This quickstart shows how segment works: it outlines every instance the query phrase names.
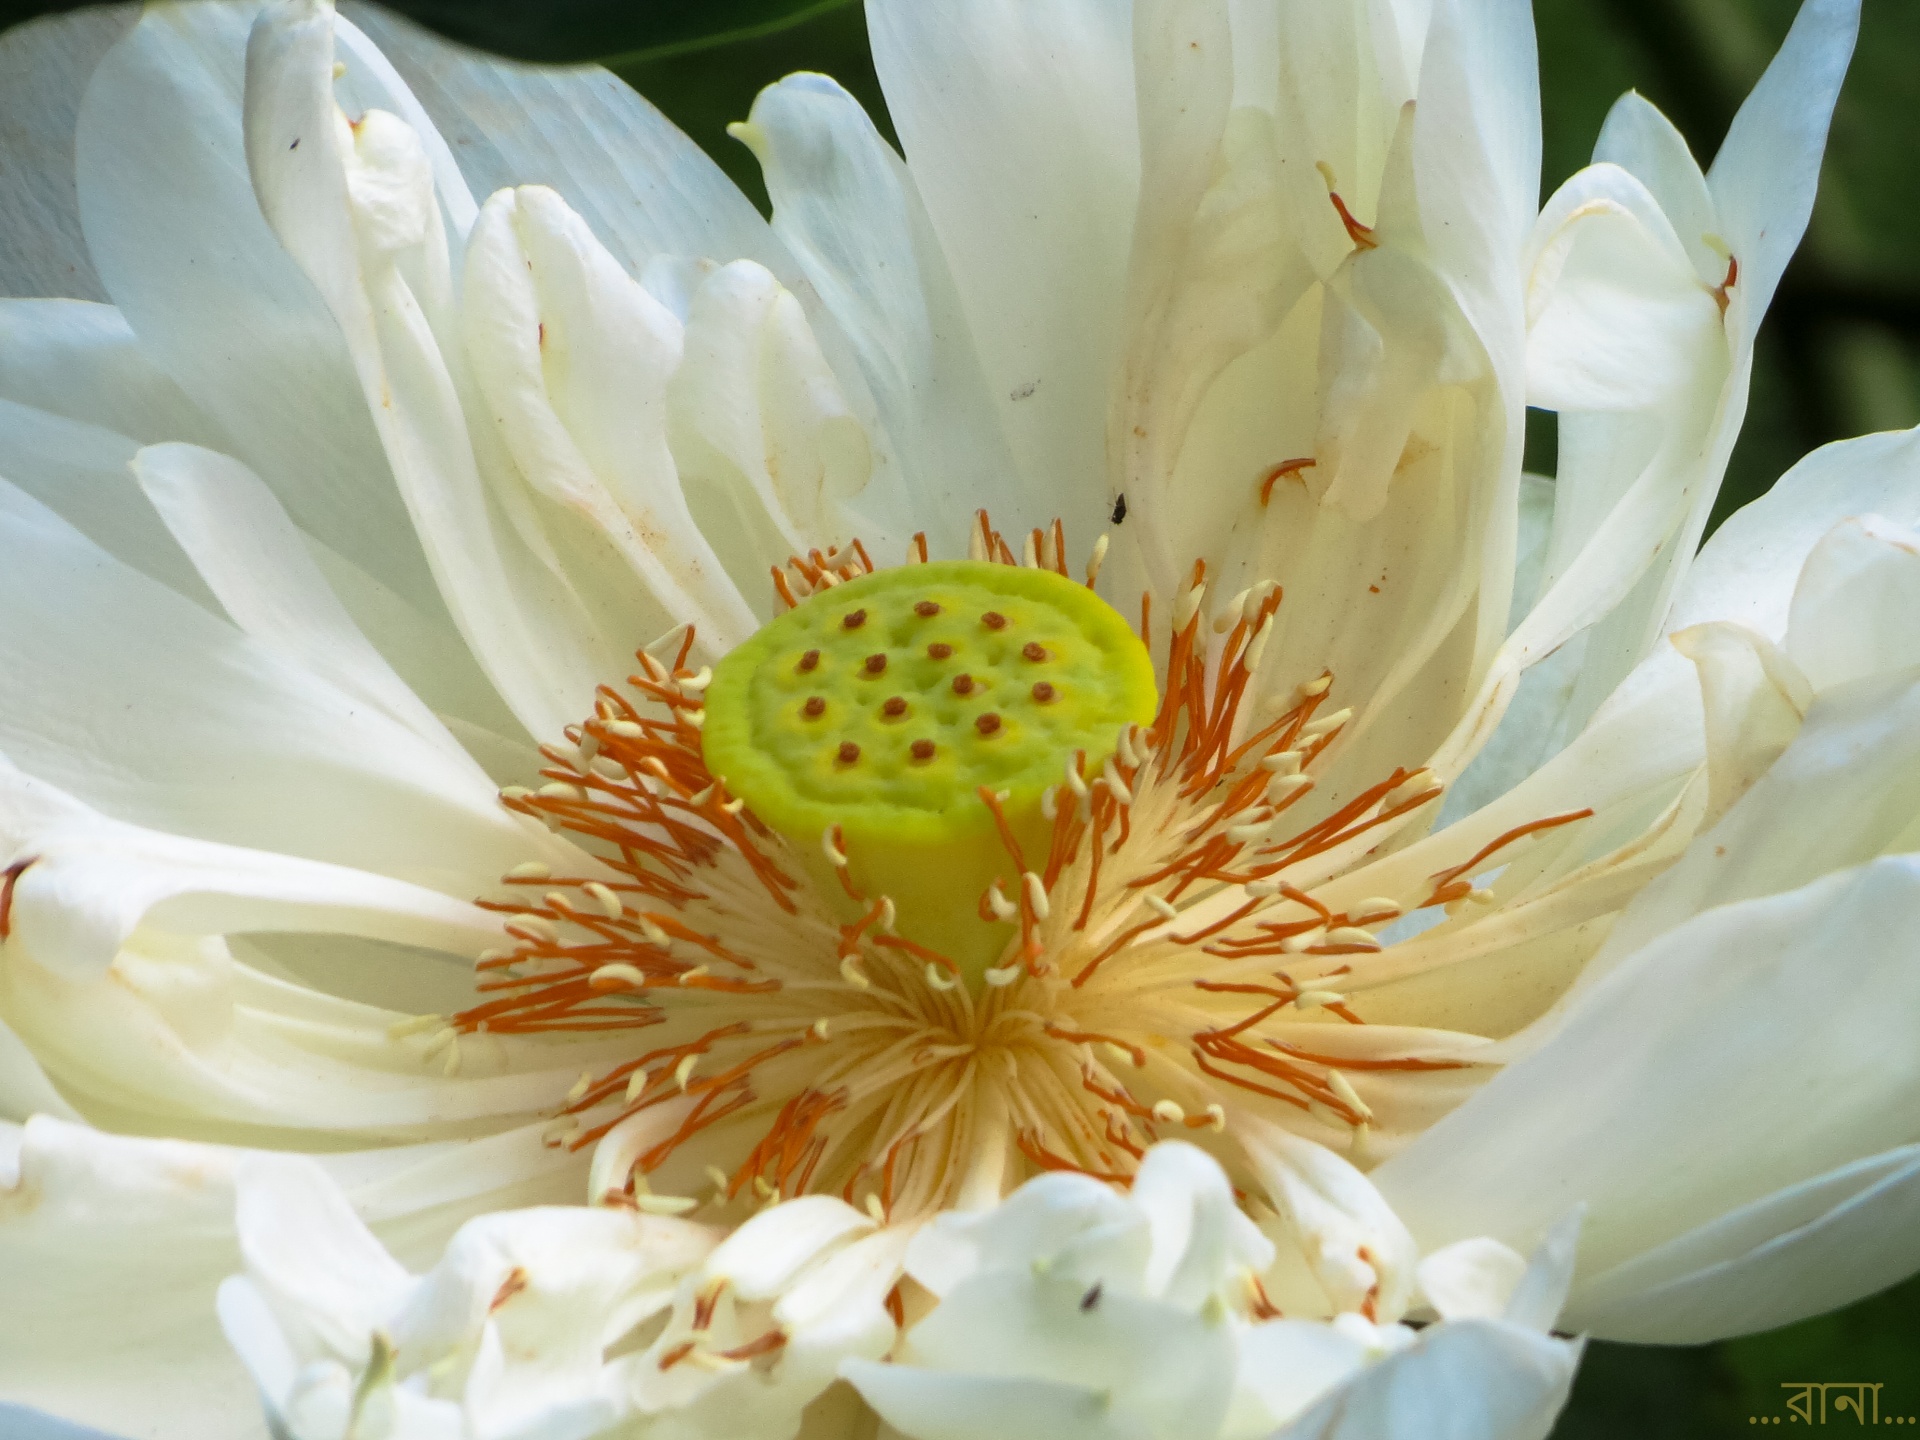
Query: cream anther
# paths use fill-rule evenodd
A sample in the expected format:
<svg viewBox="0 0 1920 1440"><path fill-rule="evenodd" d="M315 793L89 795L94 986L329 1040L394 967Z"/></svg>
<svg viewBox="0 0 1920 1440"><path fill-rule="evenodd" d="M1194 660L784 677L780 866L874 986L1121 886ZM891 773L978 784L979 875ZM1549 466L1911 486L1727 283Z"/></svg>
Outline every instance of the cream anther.
<svg viewBox="0 0 1920 1440"><path fill-rule="evenodd" d="M633 965L617 962L600 966L594 970L589 982L597 987L616 984L624 984L637 989L646 987L647 981L646 974Z"/></svg>
<svg viewBox="0 0 1920 1440"><path fill-rule="evenodd" d="M636 1207L643 1213L665 1216L677 1216L686 1214L696 1208L701 1202L692 1198L643 1193L633 1197Z"/></svg>
<svg viewBox="0 0 1920 1440"><path fill-rule="evenodd" d="M1152 1113L1155 1119L1166 1124L1180 1124L1186 1120L1185 1110L1175 1102L1169 1099L1163 1099L1152 1105Z"/></svg>
<svg viewBox="0 0 1920 1440"><path fill-rule="evenodd" d="M1086 566L1085 579L1087 586L1092 587L1096 582L1109 548L1109 535L1103 534L1097 538Z"/></svg>
<svg viewBox="0 0 1920 1440"><path fill-rule="evenodd" d="M825 857L834 868L845 869L849 863L848 857L840 847L833 826L822 831L822 847Z"/></svg>
<svg viewBox="0 0 1920 1440"><path fill-rule="evenodd" d="M1287 937L1281 943L1282 952L1294 954L1302 953L1312 946L1320 943L1325 932L1323 927L1318 927L1307 932Z"/></svg>
<svg viewBox="0 0 1920 1440"><path fill-rule="evenodd" d="M1003 922L1010 922L1018 917L1018 907L1005 896L1000 887L1000 880L996 877L990 884L986 892L987 903L997 919Z"/></svg>
<svg viewBox="0 0 1920 1440"><path fill-rule="evenodd" d="M619 920L624 914L624 904L612 889L600 881L589 881L582 887L586 894L596 901L609 919Z"/></svg>
<svg viewBox="0 0 1920 1440"><path fill-rule="evenodd" d="M936 962L928 961L925 968L926 983L933 989L940 992L948 992L957 988L960 982L957 978L947 973Z"/></svg>
<svg viewBox="0 0 1920 1440"><path fill-rule="evenodd" d="M1342 1072L1336 1069L1329 1069L1327 1075L1329 1086L1342 1101L1362 1116L1363 1122L1372 1118L1372 1112Z"/></svg>
<svg viewBox="0 0 1920 1440"><path fill-rule="evenodd" d="M1307 1010L1343 1003L1346 997L1342 993L1323 990L1312 989L1301 992L1294 1001L1295 1008Z"/></svg>
<svg viewBox="0 0 1920 1440"><path fill-rule="evenodd" d="M1023 874L1022 881L1028 908L1036 921L1043 922L1050 917L1050 904L1044 883L1038 874L1028 871Z"/></svg>
<svg viewBox="0 0 1920 1440"><path fill-rule="evenodd" d="M1299 774L1304 757L1299 750L1286 750L1267 755L1260 760L1261 768L1273 774L1286 776Z"/></svg>
<svg viewBox="0 0 1920 1440"><path fill-rule="evenodd" d="M687 1090L689 1082L699 1057L697 1053L690 1053L682 1057L674 1069L674 1077L677 1087L683 1092Z"/></svg>
<svg viewBox="0 0 1920 1440"><path fill-rule="evenodd" d="M1133 794L1120 776L1114 758L1110 756L1105 763L1101 778L1112 793L1116 802L1123 806L1130 806L1133 802Z"/></svg>
<svg viewBox="0 0 1920 1440"><path fill-rule="evenodd" d="M1202 603L1206 587L1203 581L1183 593L1175 602L1172 621L1175 634L1183 632L1196 615Z"/></svg>
<svg viewBox="0 0 1920 1440"><path fill-rule="evenodd" d="M620 738L637 740L644 738L646 732L642 726L636 722L622 719L609 721L606 727L609 734Z"/></svg>
<svg viewBox="0 0 1920 1440"><path fill-rule="evenodd" d="M508 873L507 878L515 880L543 880L549 878L551 871L547 865L537 862L526 862L515 866Z"/></svg>
<svg viewBox="0 0 1920 1440"><path fill-rule="evenodd" d="M984 980L989 987L1002 988L1016 981L1022 972L1022 967L1016 963L997 969L989 969L984 972Z"/></svg>
<svg viewBox="0 0 1920 1440"><path fill-rule="evenodd" d="M861 968L858 956L850 954L842 958L839 967L840 976L849 984L860 990L870 989L871 981Z"/></svg>
<svg viewBox="0 0 1920 1440"><path fill-rule="evenodd" d="M1314 784L1312 777L1302 774L1276 775L1268 784L1264 793L1267 804L1278 806L1312 788Z"/></svg>
<svg viewBox="0 0 1920 1440"><path fill-rule="evenodd" d="M1320 944L1365 948L1376 951L1382 948L1376 937L1366 930L1355 926L1329 928Z"/></svg>
<svg viewBox="0 0 1920 1440"><path fill-rule="evenodd" d="M524 938L554 943L558 940L557 926L543 916L524 912L513 917L506 927L509 934L517 934Z"/></svg>
<svg viewBox="0 0 1920 1440"><path fill-rule="evenodd" d="M1359 925L1371 925L1398 918L1403 912L1402 907L1392 899L1384 897L1369 897L1349 906L1346 913L1351 923Z"/></svg>
<svg viewBox="0 0 1920 1440"><path fill-rule="evenodd" d="M1323 675L1316 679L1302 683L1297 688L1296 693L1300 701L1310 700L1326 693L1332 682L1332 675Z"/></svg>
<svg viewBox="0 0 1920 1440"><path fill-rule="evenodd" d="M1337 730L1345 725L1352 717L1353 711L1349 708L1343 708L1324 717L1312 721L1299 732L1302 739L1315 739Z"/></svg>
<svg viewBox="0 0 1920 1440"><path fill-rule="evenodd" d="M688 694L697 694L703 691L711 684L713 673L710 666L703 666L699 671L691 675L678 677L676 683L681 691Z"/></svg>
<svg viewBox="0 0 1920 1440"><path fill-rule="evenodd" d="M579 801L585 798L585 792L575 785L565 782L554 781L542 785L536 793L547 798Z"/></svg>
<svg viewBox="0 0 1920 1440"><path fill-rule="evenodd" d="M1179 911L1171 904L1160 896L1150 894L1143 897L1148 908L1161 918L1169 921L1176 920L1179 916Z"/></svg>
<svg viewBox="0 0 1920 1440"><path fill-rule="evenodd" d="M575 1103L584 1096L592 1084L592 1075L591 1071L584 1071L567 1093L566 1099L569 1104Z"/></svg>
<svg viewBox="0 0 1920 1440"><path fill-rule="evenodd" d="M1274 628L1274 616L1270 615L1260 623L1240 662L1241 666L1250 674L1257 672L1260 667Z"/></svg>
<svg viewBox="0 0 1920 1440"><path fill-rule="evenodd" d="M444 1023L444 1017L438 1014L423 1014L399 1021L388 1027L387 1034L390 1039L397 1040L431 1029Z"/></svg>
<svg viewBox="0 0 1920 1440"><path fill-rule="evenodd" d="M646 1089L651 1077L645 1068L635 1070L628 1078L623 1101L629 1105L635 1102Z"/></svg>

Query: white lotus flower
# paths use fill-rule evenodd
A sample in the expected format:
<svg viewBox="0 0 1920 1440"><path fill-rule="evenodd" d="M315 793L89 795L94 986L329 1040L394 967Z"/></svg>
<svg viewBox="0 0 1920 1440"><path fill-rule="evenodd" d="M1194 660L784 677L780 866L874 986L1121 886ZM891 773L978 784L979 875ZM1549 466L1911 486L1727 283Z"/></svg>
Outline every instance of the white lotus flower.
<svg viewBox="0 0 1920 1440"><path fill-rule="evenodd" d="M0 1394L115 1428L255 1434L254 1387L289 1434L760 1436L983 1433L1015 1409L1105 1433L1433 1433L1423 1395L1472 1393L1460 1434L1543 1435L1574 1360L1552 1325L1580 1206L1587 1211L1568 1323L1650 1338L1704 1338L1842 1302L1905 1268L1909 1068L1881 1053L1912 1008L1889 941L1909 873L1900 744L1904 525L1920 516L1906 440L1822 451L1691 560L1744 408L1752 338L1805 218L1858 7L1811 0L1705 177L1667 121L1627 96L1586 169L1538 211L1537 94L1525 5L869 0L870 28L907 164L830 80L800 75L764 91L745 126L776 207L769 227L684 138L604 72L525 69L456 52L373 10L203 0L48 21L8 36L0 275L1 308L0 1105L0 1263L26 1302L0 1311ZM1558 479L1519 473L1526 404L1562 412ZM978 1324L988 1302L1021 1306L1025 1333Z"/></svg>

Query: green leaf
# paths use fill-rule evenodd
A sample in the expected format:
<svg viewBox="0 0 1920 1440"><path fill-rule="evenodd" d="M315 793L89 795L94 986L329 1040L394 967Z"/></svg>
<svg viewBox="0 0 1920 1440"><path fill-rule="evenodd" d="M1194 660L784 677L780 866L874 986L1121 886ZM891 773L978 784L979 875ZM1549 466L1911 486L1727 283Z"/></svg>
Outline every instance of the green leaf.
<svg viewBox="0 0 1920 1440"><path fill-rule="evenodd" d="M518 59L552 63L598 60L621 65L769 34L846 5L850 0L550 0L535 6L523 0L390 0L390 7L454 40ZM41 14L77 8L73 0L0 0L0 28Z"/></svg>

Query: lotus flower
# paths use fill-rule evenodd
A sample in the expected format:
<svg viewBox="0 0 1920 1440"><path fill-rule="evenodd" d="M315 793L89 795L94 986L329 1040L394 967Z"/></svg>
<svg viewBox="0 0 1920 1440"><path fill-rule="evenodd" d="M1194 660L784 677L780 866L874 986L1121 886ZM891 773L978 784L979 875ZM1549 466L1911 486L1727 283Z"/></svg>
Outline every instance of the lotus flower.
<svg viewBox="0 0 1920 1440"><path fill-rule="evenodd" d="M1902 739L1915 442L1880 437L1819 453L1693 557L1745 404L1753 335L1804 223L1858 7L1810 0L1706 175L1651 105L1623 98L1585 169L1538 211L1538 97L1525 4L868 3L904 164L831 80L797 75L764 91L741 127L774 199L770 226L672 127L604 71L527 69L456 52L376 10L207 0L48 21L7 37L4 278L10 299L1 343L0 1106L6 1113L0 1394L124 1431L257 1434L256 1392L289 1436L902 1435L1544 1435L1578 1353L1550 1327L1697 1340L1839 1304L1909 1268L1907 994L1887 908L1909 904ZM1521 475L1525 406L1561 412L1559 477Z"/></svg>

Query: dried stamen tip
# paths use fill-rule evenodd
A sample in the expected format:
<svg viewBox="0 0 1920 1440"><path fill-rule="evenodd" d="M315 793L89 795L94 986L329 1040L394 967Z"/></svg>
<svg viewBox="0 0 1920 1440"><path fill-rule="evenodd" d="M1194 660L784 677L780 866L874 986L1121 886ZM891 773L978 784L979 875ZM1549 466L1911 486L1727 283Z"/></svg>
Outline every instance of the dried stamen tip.
<svg viewBox="0 0 1920 1440"><path fill-rule="evenodd" d="M1033 662L1045 661L1048 657L1048 653L1044 647L1037 642L1028 642L1023 648L1021 653L1026 660Z"/></svg>
<svg viewBox="0 0 1920 1440"><path fill-rule="evenodd" d="M972 676L963 673L952 680L951 687L953 693L963 696L970 694L976 686Z"/></svg>
<svg viewBox="0 0 1920 1440"><path fill-rule="evenodd" d="M923 600L916 603L913 608L916 615L922 618L931 618L941 613L941 608L937 603L932 601Z"/></svg>
<svg viewBox="0 0 1920 1440"><path fill-rule="evenodd" d="M983 625L990 630L997 631L1004 629L1008 623L1007 617L995 611L988 611L981 617Z"/></svg>
<svg viewBox="0 0 1920 1440"><path fill-rule="evenodd" d="M895 696L885 701L882 707L882 714L889 718L898 718L905 715L908 709L908 703L903 697Z"/></svg>
<svg viewBox="0 0 1920 1440"><path fill-rule="evenodd" d="M811 672L817 668L820 660L820 653L816 648L805 652L800 658L796 667L799 672L804 673Z"/></svg>
<svg viewBox="0 0 1920 1440"><path fill-rule="evenodd" d="M823 697L815 696L810 698L803 704L802 711L803 715L810 719L818 718L826 711L826 702Z"/></svg>
<svg viewBox="0 0 1920 1440"><path fill-rule="evenodd" d="M934 660L943 660L951 657L953 651L951 645L941 642L934 642L927 647L927 655Z"/></svg>
<svg viewBox="0 0 1920 1440"><path fill-rule="evenodd" d="M990 736L1000 731L1002 727L1001 718L996 714L989 711L976 717L974 724L977 731L983 736Z"/></svg>
<svg viewBox="0 0 1920 1440"><path fill-rule="evenodd" d="M865 673L869 675L877 675L885 672L887 665L887 656L883 653L876 653L866 657L863 666Z"/></svg>
<svg viewBox="0 0 1920 1440"><path fill-rule="evenodd" d="M857 609L844 615L841 622L844 629L849 630L859 629L866 623L867 613L865 609Z"/></svg>
<svg viewBox="0 0 1920 1440"><path fill-rule="evenodd" d="M837 757L840 764L851 765L857 762L860 756L860 748L855 742L845 741L838 746Z"/></svg>
<svg viewBox="0 0 1920 1440"><path fill-rule="evenodd" d="M1057 693L1054 687L1048 682L1042 681L1034 684L1031 690L1032 698L1037 702L1043 704L1052 702L1056 697Z"/></svg>
<svg viewBox="0 0 1920 1440"><path fill-rule="evenodd" d="M911 757L916 761L923 763L932 759L936 752L936 745L932 740L921 739L913 742L910 748Z"/></svg>

